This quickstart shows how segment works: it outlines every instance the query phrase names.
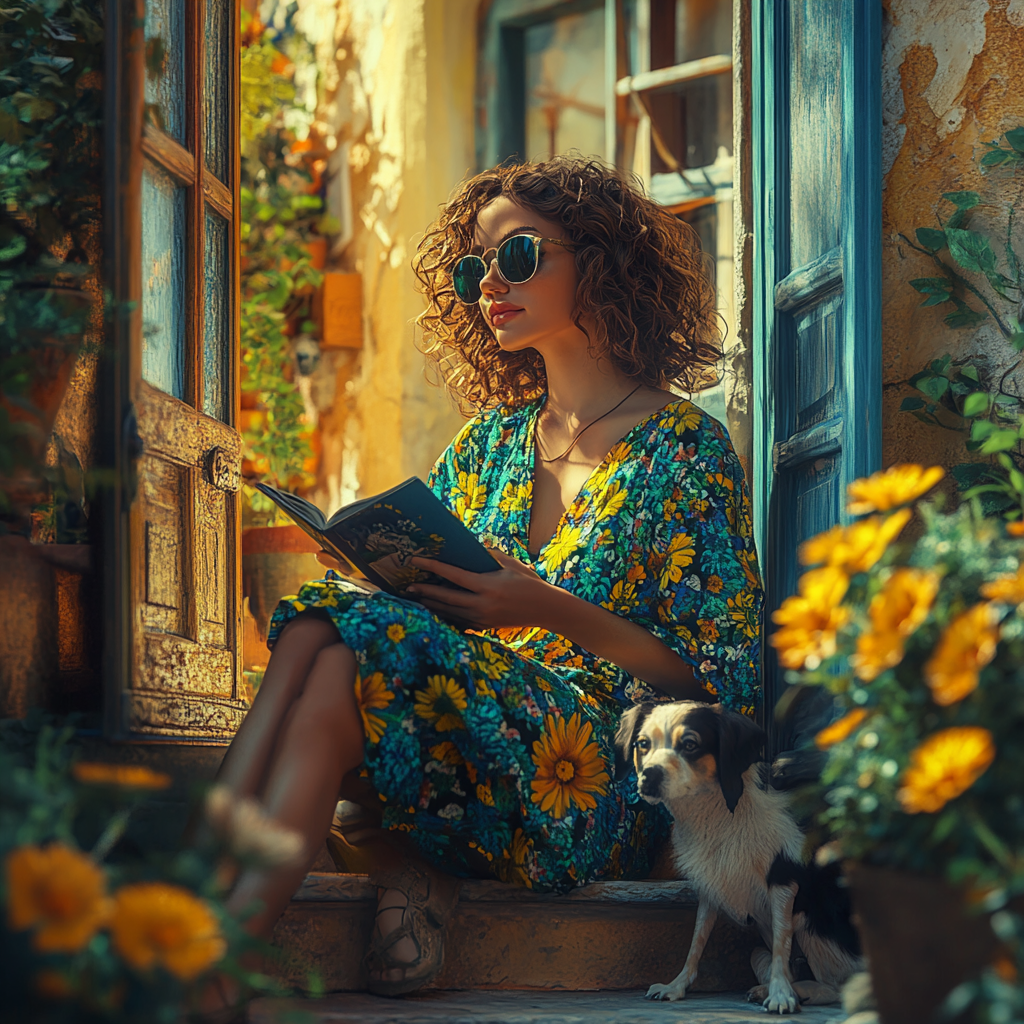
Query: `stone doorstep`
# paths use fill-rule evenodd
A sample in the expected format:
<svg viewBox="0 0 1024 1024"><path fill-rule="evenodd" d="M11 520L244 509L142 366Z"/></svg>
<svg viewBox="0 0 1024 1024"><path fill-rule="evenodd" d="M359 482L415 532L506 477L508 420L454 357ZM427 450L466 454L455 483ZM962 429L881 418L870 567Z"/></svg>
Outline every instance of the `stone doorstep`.
<svg viewBox="0 0 1024 1024"><path fill-rule="evenodd" d="M464 991L460 992L435 992L392 1000L355 993L337 995L317 1000L255 1000L248 1010L248 1024L446 1024L751 1024L790 1018L768 1017L763 1008L747 1003L743 994L698 994L676 1003L647 1002L640 992L528 992ZM798 1024L836 1024L846 1018L841 1007L803 1007Z"/></svg>
<svg viewBox="0 0 1024 1024"><path fill-rule="evenodd" d="M667 982L676 976L685 961L696 917L697 896L686 881L607 882L583 886L559 896L483 880L463 881L459 903L447 930L445 967L429 989L442 991L494 989L568 991L645 990L652 982ZM324 873L309 874L276 928L273 941L286 954L277 976L297 988L306 988L310 971L315 971L327 992L365 992L366 980L362 962L375 915L376 893L367 876ZM749 952L761 942L754 931L721 920L712 934L692 990L696 992L743 992L756 982L749 966Z"/></svg>

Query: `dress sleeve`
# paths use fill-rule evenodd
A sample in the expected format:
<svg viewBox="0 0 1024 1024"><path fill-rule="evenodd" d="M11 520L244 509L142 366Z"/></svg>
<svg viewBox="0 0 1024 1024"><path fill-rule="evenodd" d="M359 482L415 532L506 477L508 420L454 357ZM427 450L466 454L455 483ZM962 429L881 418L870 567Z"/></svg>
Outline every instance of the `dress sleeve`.
<svg viewBox="0 0 1024 1024"><path fill-rule="evenodd" d="M464 425L430 470L426 481L427 485L444 504L461 515L464 500L460 501L461 491L474 476L478 481L481 461L481 432L485 426L483 416L477 416Z"/></svg>
<svg viewBox="0 0 1024 1024"><path fill-rule="evenodd" d="M646 604L649 611L656 607L656 617L640 619L640 623L691 665L707 692L730 708L752 714L759 699L760 638L763 594L753 539L752 520L742 467L727 437L717 431L706 452L689 464L659 499L651 513L654 521L652 549L647 563L648 583L658 590ZM632 699L643 699L646 684L636 680Z"/></svg>

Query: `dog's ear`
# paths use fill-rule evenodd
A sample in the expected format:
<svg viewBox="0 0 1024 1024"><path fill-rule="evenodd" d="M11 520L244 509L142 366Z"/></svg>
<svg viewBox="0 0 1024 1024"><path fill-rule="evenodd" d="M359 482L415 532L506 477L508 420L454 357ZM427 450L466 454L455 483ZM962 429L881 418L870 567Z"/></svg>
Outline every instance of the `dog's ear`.
<svg viewBox="0 0 1024 1024"><path fill-rule="evenodd" d="M729 811L733 812L743 792L743 773L754 763L762 758L762 750L766 737L765 732L749 717L715 704L718 727L718 745L717 768L719 782Z"/></svg>
<svg viewBox="0 0 1024 1024"><path fill-rule="evenodd" d="M623 714L614 740L615 756L615 781L621 781L626 777L633 766L633 749L637 734L653 708L653 702L635 705Z"/></svg>

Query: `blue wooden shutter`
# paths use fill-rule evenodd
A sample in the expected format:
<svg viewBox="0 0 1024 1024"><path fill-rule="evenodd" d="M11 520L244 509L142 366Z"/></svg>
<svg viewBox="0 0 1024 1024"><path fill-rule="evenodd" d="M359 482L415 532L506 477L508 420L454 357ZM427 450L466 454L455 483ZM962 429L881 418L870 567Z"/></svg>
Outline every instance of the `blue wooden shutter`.
<svg viewBox="0 0 1024 1024"><path fill-rule="evenodd" d="M881 0L760 0L752 5L752 180L754 219L754 498L758 546L766 583L768 615L797 586L799 542L843 519L846 484L879 468L881 453L881 402L880 261L881 239L880 99ZM771 712L784 684L771 649L766 647L765 708L775 753L791 740L772 726Z"/></svg>

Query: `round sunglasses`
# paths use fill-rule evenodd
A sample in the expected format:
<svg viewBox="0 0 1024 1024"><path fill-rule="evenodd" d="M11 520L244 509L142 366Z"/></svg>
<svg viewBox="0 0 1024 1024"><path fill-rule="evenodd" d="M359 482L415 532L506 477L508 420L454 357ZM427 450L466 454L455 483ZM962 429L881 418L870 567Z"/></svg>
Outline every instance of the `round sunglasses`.
<svg viewBox="0 0 1024 1024"><path fill-rule="evenodd" d="M547 242L568 248L569 244L563 241L529 234L517 234L506 239L496 249L486 250L483 256L465 255L457 260L452 271L453 288L458 299L467 304L476 304L481 296L480 284L488 272L490 264L496 260L499 274L507 284L522 284L528 282L535 274L538 268L541 242ZM496 255L487 259L491 251Z"/></svg>

